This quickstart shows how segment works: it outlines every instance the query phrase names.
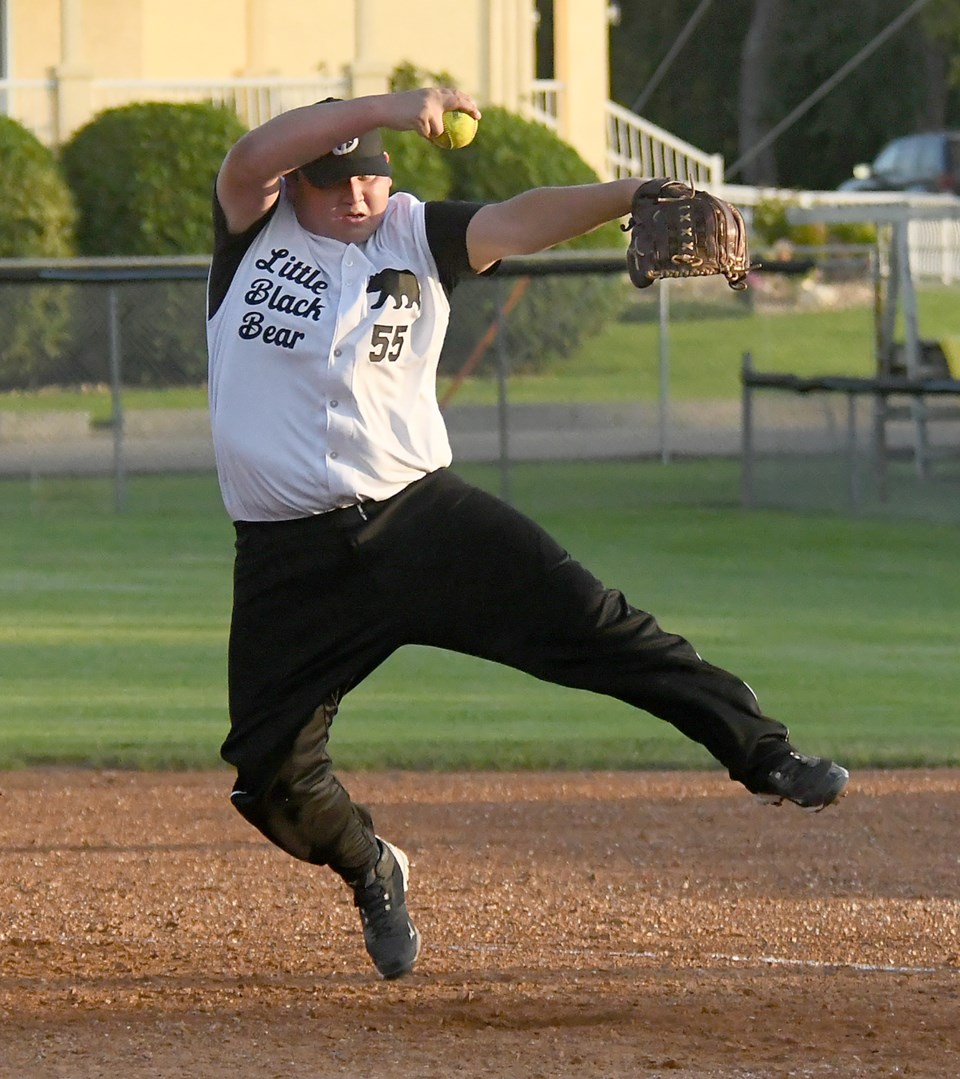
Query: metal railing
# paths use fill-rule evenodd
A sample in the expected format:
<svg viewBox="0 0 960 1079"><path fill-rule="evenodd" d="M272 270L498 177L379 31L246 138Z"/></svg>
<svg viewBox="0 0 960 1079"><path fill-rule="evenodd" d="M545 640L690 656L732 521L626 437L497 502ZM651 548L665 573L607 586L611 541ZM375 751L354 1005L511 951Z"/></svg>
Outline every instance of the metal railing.
<svg viewBox="0 0 960 1079"><path fill-rule="evenodd" d="M691 180L699 185L719 185L724 181L723 155L707 153L614 102L607 101L605 113L605 123L607 154L607 176L611 179L634 175L678 177ZM556 131L559 127L558 118L561 100L566 88L559 80L534 80L531 89L531 101L528 110L528 117Z"/></svg>
<svg viewBox="0 0 960 1079"><path fill-rule="evenodd" d="M180 102L211 101L232 107L248 127L253 127L280 113L330 96L343 97L348 96L349 82L345 77L319 76L297 79L275 77L222 80L189 79L171 80L92 79L90 83L92 115L107 109L143 101ZM56 145L60 135L57 125L58 105L58 84L56 78L42 79L0 79L0 113L16 119L47 145Z"/></svg>
<svg viewBox="0 0 960 1079"><path fill-rule="evenodd" d="M717 185L723 182L723 157L718 154L708 154L613 102L608 102L606 110L607 152L608 172L611 179L633 175L675 177L702 185Z"/></svg>
<svg viewBox="0 0 960 1079"><path fill-rule="evenodd" d="M921 197L912 195L783 191L724 184L724 163L721 155L706 153L614 102L607 102L605 117L608 179L631 175L680 177L711 188L747 209L761 199L778 198L800 204L827 199L841 206L852 202L919 201ZM207 100L231 106L249 128L255 126L280 113L329 96L349 97L349 77L318 76L298 79L279 77L220 80L152 80L96 79L90 83L95 112L140 100L179 102ZM911 260L916 274L937 277L947 284L960 279L960 220L929 220L910 221L909 234ZM16 118L48 145L56 143L57 81L52 79L0 79L0 112ZM557 132L559 112L566 85L557 80L533 80L525 111L528 117Z"/></svg>
<svg viewBox="0 0 960 1079"><path fill-rule="evenodd" d="M937 278L945 284L951 284L960 279L960 220L956 219L910 221L908 225L908 244L911 268L915 275L931 278Z"/></svg>
<svg viewBox="0 0 960 1079"><path fill-rule="evenodd" d="M296 79L280 77L221 80L203 79L162 80L94 79L90 82L92 113L141 101L173 102L212 101L232 107L248 127L254 127L282 112L331 96L349 97L349 77L318 76ZM719 155L706 153L613 102L608 102L605 116L608 178L630 175L666 175L692 179L699 184L717 184L723 181L723 158ZM52 78L31 80L0 79L0 111L24 124L46 145L57 143L57 81ZM557 80L533 80L525 112L528 117L556 132L564 84Z"/></svg>
<svg viewBox="0 0 960 1079"><path fill-rule="evenodd" d="M349 89L348 79L341 77L316 77L300 79L278 78L245 78L226 81L208 80L140 80L96 79L92 84L95 112L137 101L186 102L204 100L231 107L248 127L252 128L283 112L330 97L346 97Z"/></svg>
<svg viewBox="0 0 960 1079"><path fill-rule="evenodd" d="M564 84L556 80L534 80L531 86L531 97L528 109L528 118L543 124L553 131L557 131L558 125L559 99L564 90Z"/></svg>
<svg viewBox="0 0 960 1079"><path fill-rule="evenodd" d="M56 142L56 103L57 83L53 78L41 79L0 79L0 113L15 119L34 134L43 144L52 145Z"/></svg>

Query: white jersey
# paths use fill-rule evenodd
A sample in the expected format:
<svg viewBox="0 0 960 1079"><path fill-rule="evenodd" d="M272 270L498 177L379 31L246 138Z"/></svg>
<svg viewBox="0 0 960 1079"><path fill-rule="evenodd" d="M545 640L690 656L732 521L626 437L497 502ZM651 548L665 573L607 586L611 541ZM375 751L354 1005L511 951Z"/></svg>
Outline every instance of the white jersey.
<svg viewBox="0 0 960 1079"><path fill-rule="evenodd" d="M288 200L281 195L273 215L247 248L220 303L207 322L210 409L217 466L224 505L233 520L264 521L305 517L369 499L384 499L451 461L450 445L436 396L436 370L449 318L449 302L426 237L425 204L405 192L392 195L383 220L372 237L359 246L312 234L301 227Z"/></svg>

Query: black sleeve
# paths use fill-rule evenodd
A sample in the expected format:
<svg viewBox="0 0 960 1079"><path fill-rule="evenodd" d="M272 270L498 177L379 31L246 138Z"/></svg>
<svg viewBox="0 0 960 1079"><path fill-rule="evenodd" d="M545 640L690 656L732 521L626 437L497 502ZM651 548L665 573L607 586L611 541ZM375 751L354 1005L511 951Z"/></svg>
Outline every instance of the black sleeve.
<svg viewBox="0 0 960 1079"><path fill-rule="evenodd" d="M272 216L279 202L279 197L267 212L244 232L239 234L230 234L225 215L214 188L213 201L214 242L207 294L207 319L212 318L223 301L238 267L250 245Z"/></svg>
<svg viewBox="0 0 960 1079"><path fill-rule="evenodd" d="M474 214L485 204L476 202L454 201L439 201L425 203L425 226L428 245L439 270L441 284L448 296L464 274L475 275L476 271L470 266L466 243L467 227ZM499 266L499 261L485 271L484 275L494 273Z"/></svg>

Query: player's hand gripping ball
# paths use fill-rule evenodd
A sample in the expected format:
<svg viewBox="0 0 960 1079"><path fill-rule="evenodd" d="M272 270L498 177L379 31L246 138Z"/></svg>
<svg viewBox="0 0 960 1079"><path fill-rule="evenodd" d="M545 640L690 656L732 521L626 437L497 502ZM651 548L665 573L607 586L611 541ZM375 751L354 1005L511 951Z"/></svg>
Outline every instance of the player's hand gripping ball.
<svg viewBox="0 0 960 1079"><path fill-rule="evenodd" d="M438 135L431 137L430 141L440 148L447 149L457 149L467 146L475 137L478 127L478 121L468 113L456 110L444 112L443 116L444 130Z"/></svg>

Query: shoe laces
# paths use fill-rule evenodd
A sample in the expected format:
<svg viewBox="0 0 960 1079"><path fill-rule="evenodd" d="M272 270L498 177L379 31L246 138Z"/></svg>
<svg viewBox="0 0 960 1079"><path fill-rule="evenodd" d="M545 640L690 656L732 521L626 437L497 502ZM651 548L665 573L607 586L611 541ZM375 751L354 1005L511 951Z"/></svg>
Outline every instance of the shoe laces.
<svg viewBox="0 0 960 1079"><path fill-rule="evenodd" d="M394 906L394 892L392 881L386 881L374 873L372 880L356 888L354 895L354 904L358 908L364 926L376 930L389 926Z"/></svg>
<svg viewBox="0 0 960 1079"><path fill-rule="evenodd" d="M778 762L775 768L770 771L770 776L779 779L787 779L798 775L803 768L810 768L822 762L818 759L801 754L791 749L788 755Z"/></svg>

